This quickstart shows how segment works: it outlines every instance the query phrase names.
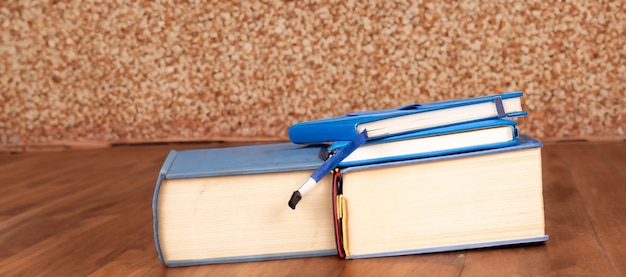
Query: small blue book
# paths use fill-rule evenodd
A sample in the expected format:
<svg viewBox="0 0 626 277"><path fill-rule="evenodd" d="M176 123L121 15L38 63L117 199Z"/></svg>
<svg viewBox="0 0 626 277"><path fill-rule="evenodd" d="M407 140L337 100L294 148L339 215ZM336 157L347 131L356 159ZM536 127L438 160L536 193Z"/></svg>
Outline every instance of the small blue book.
<svg viewBox="0 0 626 277"><path fill-rule="evenodd" d="M314 145L306 146L289 143L280 143L215 149L173 151L167 156L158 177L153 200L154 235L159 259L167 266L180 266L253 261L331 255L337 255L334 239L331 190L332 182L330 175L323 178L318 185L310 191L295 210L288 209L285 197L291 194L297 184L306 178L325 161L319 155L326 152L326 146Z"/></svg>
<svg viewBox="0 0 626 277"><path fill-rule="evenodd" d="M545 232L542 185L541 142L526 136L520 136L516 144L506 147L423 158L342 168L335 173L333 193L336 197L333 207L335 216L336 240L340 257L351 259L415 254L500 246L538 243L546 241L548 237Z"/></svg>
<svg viewBox="0 0 626 277"><path fill-rule="evenodd" d="M509 146L516 144L519 135L517 126L515 121L503 119L493 119L459 124L412 132L406 134L368 141L342 160L338 167L348 167L367 164L422 158L488 149ZM329 148L330 152L340 149L347 143L340 141L332 144Z"/></svg>
<svg viewBox="0 0 626 277"><path fill-rule="evenodd" d="M343 141L350 141L366 129L369 139L374 139L406 133L413 131L468 122L490 119L524 116L528 113L522 110L521 103L522 92L512 92L481 97L434 102L430 103L409 105L393 109L352 113L337 117L305 122L296 123L289 128L288 133L291 141L298 144Z"/></svg>

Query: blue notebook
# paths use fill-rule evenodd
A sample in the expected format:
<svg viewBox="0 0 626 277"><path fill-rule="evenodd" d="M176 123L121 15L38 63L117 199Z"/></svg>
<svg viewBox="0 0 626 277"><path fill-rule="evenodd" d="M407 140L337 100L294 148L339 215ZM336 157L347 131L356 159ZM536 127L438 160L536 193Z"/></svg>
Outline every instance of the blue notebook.
<svg viewBox="0 0 626 277"><path fill-rule="evenodd" d="M515 121L503 119L494 119L458 124L449 126L417 131L401 135L368 141L342 160L338 167L348 167L360 165L437 156L509 146L516 144L519 135ZM329 148L329 152L342 148L347 142L341 141L332 144Z"/></svg>
<svg viewBox="0 0 626 277"><path fill-rule="evenodd" d="M511 92L502 94L480 97L410 105L393 109L352 113L337 117L298 123L291 126L288 131L290 140L294 143L302 144L307 143L319 143L351 140L364 130L367 130L367 137L373 139L405 133L418 130L488 119L525 116L526 112L522 110L521 103L522 92Z"/></svg>
<svg viewBox="0 0 626 277"><path fill-rule="evenodd" d="M340 257L351 259L415 254L542 242L548 240L545 230L542 187L541 142L526 136L520 136L515 145L479 151L344 168L335 173L333 193L337 198L333 206L335 216L336 240Z"/></svg>
<svg viewBox="0 0 626 277"><path fill-rule="evenodd" d="M324 162L320 157L320 153L326 153L326 146L305 146L288 143L279 143L228 148L173 151L167 156L158 177L153 200L154 235L159 259L167 266L182 266L203 264L226 263L332 255L336 255L332 217L331 189L332 183L330 175L324 177L299 205L297 211L287 208L286 200L296 185L307 177Z"/></svg>

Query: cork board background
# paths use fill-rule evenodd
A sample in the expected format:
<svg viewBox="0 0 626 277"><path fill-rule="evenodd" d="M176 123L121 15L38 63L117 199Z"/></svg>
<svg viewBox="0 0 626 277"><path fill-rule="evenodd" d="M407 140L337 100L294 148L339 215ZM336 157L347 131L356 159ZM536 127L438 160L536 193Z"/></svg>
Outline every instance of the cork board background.
<svg viewBox="0 0 626 277"><path fill-rule="evenodd" d="M512 91L525 91L523 105L531 114L520 121L521 132L541 138L624 137L626 129L626 1L234 1L45 1L0 1L0 145L5 148L44 145L206 140L286 140L289 124L361 110L390 108L407 104Z"/></svg>

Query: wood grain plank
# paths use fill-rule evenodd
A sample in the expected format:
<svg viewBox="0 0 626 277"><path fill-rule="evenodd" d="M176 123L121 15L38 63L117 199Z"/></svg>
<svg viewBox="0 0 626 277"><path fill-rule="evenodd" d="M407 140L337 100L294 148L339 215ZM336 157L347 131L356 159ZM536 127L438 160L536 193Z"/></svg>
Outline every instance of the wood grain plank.
<svg viewBox="0 0 626 277"><path fill-rule="evenodd" d="M626 240L626 192L626 178L618 167L623 168L623 161L619 162L619 157L614 154L624 154L626 144L591 144L578 143L557 145L557 151L561 153L564 164L576 170L571 170L572 182L579 191L588 216L606 255L610 260L614 270L619 276L626 276L626 248L623 247ZM626 159L623 155L621 159Z"/></svg>
<svg viewBox="0 0 626 277"><path fill-rule="evenodd" d="M155 273L161 273L157 275L163 275L165 268L154 267L154 253L151 251L136 249L129 249L89 275L89 276L94 277L100 276L104 277L115 276L155 276ZM152 268L156 268L158 272L151 271Z"/></svg>
<svg viewBox="0 0 626 277"><path fill-rule="evenodd" d="M594 144L594 150L597 151L599 156L607 160L607 162L613 166L622 176L626 178L626 142L621 143L599 144Z"/></svg>
<svg viewBox="0 0 626 277"><path fill-rule="evenodd" d="M0 174L4 180L0 189L0 276L278 276L531 276L573 275L578 276L605 276L624 275L624 250L619 248L624 240L624 180L624 143L593 144L549 144L544 147L544 189L547 233L552 237L545 245L503 248L345 261L335 257L328 257L172 268L166 268L158 262L152 231L151 200L158 171L172 145L131 146L97 149L28 153L5 155L0 160ZM225 147L231 144L175 144L176 149Z"/></svg>
<svg viewBox="0 0 626 277"><path fill-rule="evenodd" d="M92 259L93 255L84 255L88 253L93 253L97 255L101 255L114 249L104 247L99 240L91 239L89 244L77 245L75 240L84 238L86 232L105 226L111 220L111 216L99 216L99 217L83 219L76 222L71 222L72 229L59 233L58 236L51 236L38 241L30 246L22 248L18 253L0 262L0 276L39 276L49 274L53 274L59 276L69 276L78 275L92 267L97 266L97 261ZM36 230L30 230L32 235L36 235ZM99 249L94 247L102 247Z"/></svg>
<svg viewBox="0 0 626 277"><path fill-rule="evenodd" d="M545 217L546 221L546 233L551 237L544 245L508 248L500 248L475 251L470 251L467 255L462 276L548 276L553 275L570 276L614 276L610 263L603 254L603 250L597 239L592 225L586 214L580 191L574 184L572 172L578 168L571 168L563 162L562 152L575 150L561 147L550 143L542 148L542 157Z"/></svg>
<svg viewBox="0 0 626 277"><path fill-rule="evenodd" d="M1 237L7 247L0 250L0 257L5 257L0 264L1 270L9 270L18 275L35 275L38 267L14 267L24 260L34 264L46 264L46 269L56 273L65 273L70 272L83 276L94 270L95 265L90 263L105 262L127 247L144 247L150 244L153 252L151 208L150 196L154 187L154 181L161 163L168 151L153 152L149 155L143 151L133 150L119 155L119 151L105 151L94 157L88 153L80 153L81 158L75 161L92 168L89 170L78 170L74 167L59 167L39 168L38 172L44 175L54 171L71 178L53 178L36 186L37 195L45 195L60 184L66 189L64 195L37 199L39 203L20 210L2 224ZM2 214L15 211L14 207L25 199L15 199L0 208ZM83 222L106 216L107 220L95 228ZM61 158L54 153L44 153L54 162ZM32 194L32 186L16 184ZM27 180L31 172L22 172ZM88 263L76 263L83 259L89 259ZM137 234L136 230L143 230L143 234Z"/></svg>
<svg viewBox="0 0 626 277"><path fill-rule="evenodd" d="M457 252L437 253L432 254L401 256L395 257L375 258L356 260L350 260L346 262L344 271L342 272L343 276L458 276L464 263L465 255L464 251Z"/></svg>

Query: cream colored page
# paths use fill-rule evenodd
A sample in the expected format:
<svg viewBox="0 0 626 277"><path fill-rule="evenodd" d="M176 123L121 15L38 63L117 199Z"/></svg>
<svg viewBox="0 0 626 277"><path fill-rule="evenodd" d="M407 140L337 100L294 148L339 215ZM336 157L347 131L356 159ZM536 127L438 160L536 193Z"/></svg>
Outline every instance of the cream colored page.
<svg viewBox="0 0 626 277"><path fill-rule="evenodd" d="M347 202L348 243L351 255L416 249L430 247L543 236L544 232L541 166L536 164L541 155L538 149L497 154L495 159L483 156L421 164L416 166L402 166L352 172L345 174L343 191Z"/></svg>
<svg viewBox="0 0 626 277"><path fill-rule="evenodd" d="M161 188L159 202L159 233L164 255L166 260L177 260L254 255L273 253L288 253L331 249L335 249L333 227L330 177L326 177L302 199L296 210L290 209L287 204L288 198L301 182L309 177L310 171L302 172L281 173L280 175L262 174L177 180L165 180Z"/></svg>

